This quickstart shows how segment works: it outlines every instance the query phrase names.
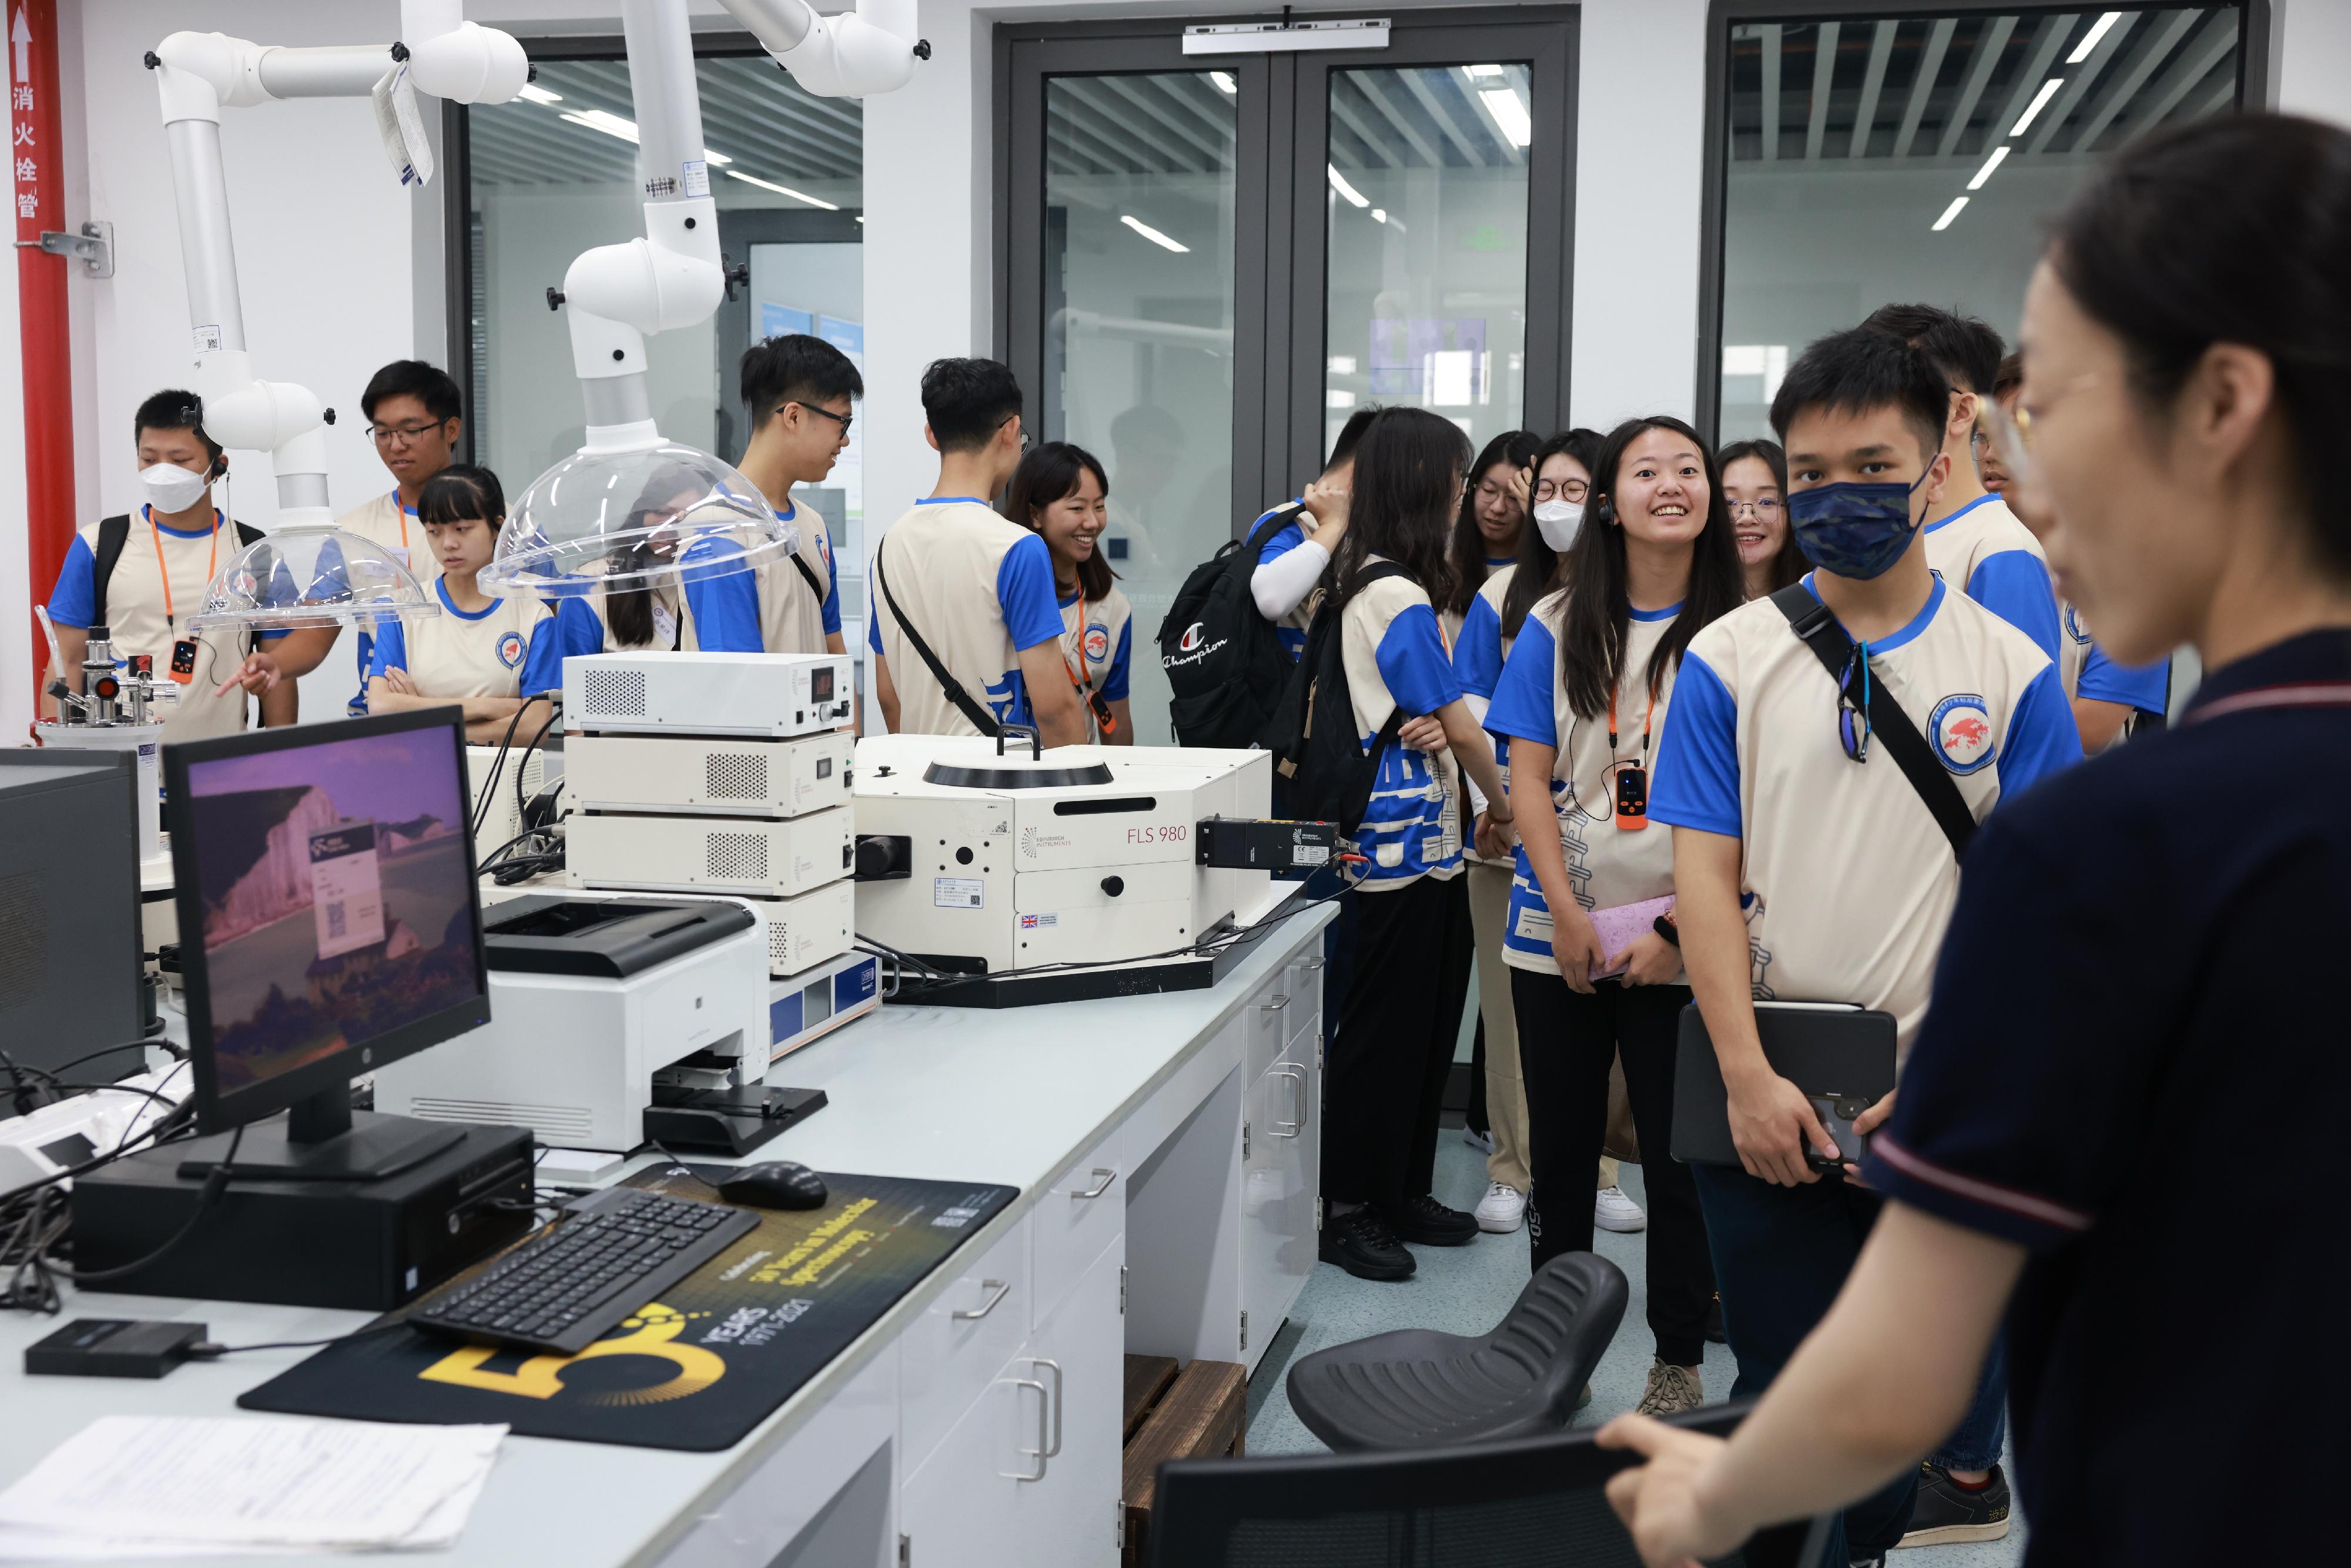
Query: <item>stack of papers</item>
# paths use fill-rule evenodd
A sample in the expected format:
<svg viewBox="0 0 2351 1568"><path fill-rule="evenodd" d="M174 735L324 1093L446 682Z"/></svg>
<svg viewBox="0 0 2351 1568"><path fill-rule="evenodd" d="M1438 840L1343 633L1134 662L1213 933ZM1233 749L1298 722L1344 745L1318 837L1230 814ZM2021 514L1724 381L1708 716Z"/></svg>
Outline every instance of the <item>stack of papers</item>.
<svg viewBox="0 0 2351 1568"><path fill-rule="evenodd" d="M92 1422L0 1496L0 1561L83 1560L345 1550L445 1548L455 1544L485 1483L507 1427L502 1425L440 1427L250 1417L197 1418L110 1416Z"/></svg>

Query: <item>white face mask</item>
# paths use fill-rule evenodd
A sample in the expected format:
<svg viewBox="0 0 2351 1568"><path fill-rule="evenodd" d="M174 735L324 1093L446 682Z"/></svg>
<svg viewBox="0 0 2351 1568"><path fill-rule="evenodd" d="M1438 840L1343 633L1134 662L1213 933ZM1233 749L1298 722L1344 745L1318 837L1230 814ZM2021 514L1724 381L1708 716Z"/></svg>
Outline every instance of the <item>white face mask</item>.
<svg viewBox="0 0 2351 1568"><path fill-rule="evenodd" d="M1555 552L1565 553L1573 545L1580 530L1585 510L1583 503L1554 500L1536 504L1532 514L1544 543Z"/></svg>
<svg viewBox="0 0 2351 1568"><path fill-rule="evenodd" d="M206 476L172 464L157 464L142 469L140 474L150 504L155 511L168 514L183 512L194 506L204 497L208 482Z"/></svg>

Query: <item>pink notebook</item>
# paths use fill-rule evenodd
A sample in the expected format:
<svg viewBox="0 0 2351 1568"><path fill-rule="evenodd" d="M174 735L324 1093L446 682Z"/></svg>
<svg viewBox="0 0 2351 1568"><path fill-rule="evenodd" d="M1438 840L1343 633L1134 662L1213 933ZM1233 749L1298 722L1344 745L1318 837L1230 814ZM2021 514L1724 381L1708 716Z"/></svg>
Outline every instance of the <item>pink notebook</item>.
<svg viewBox="0 0 2351 1568"><path fill-rule="evenodd" d="M1591 917L1599 938L1604 957L1594 959L1590 978L1595 980L1620 975L1628 966L1625 961L1604 968L1605 954L1622 954L1638 936L1652 930L1657 916L1670 913L1676 902L1672 894L1658 898L1592 911Z"/></svg>

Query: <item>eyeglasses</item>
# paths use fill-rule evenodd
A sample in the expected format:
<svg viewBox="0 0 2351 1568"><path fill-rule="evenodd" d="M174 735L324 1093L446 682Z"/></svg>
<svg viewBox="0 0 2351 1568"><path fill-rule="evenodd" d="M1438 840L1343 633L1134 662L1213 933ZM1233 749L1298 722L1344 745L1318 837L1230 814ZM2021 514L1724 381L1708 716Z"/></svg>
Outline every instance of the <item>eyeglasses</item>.
<svg viewBox="0 0 2351 1568"><path fill-rule="evenodd" d="M838 414L823 408L797 400L787 400L786 403L778 405L778 413L784 406L798 406L810 413L834 422L838 425L841 437L846 440L853 423L854 415Z"/></svg>
<svg viewBox="0 0 2351 1568"><path fill-rule="evenodd" d="M1837 711L1840 740L1844 755L1851 760L1866 764L1871 729L1867 713L1871 679L1865 643L1855 643L1839 683ZM1854 696L1855 676L1859 674L1861 693L1858 702Z"/></svg>
<svg viewBox="0 0 2351 1568"><path fill-rule="evenodd" d="M1532 490L1533 498L1538 502L1555 500L1580 502L1586 498L1589 487L1587 482L1582 479L1570 478L1563 480L1538 480Z"/></svg>
<svg viewBox="0 0 2351 1568"><path fill-rule="evenodd" d="M1774 519L1782 509L1782 504L1779 497L1766 497L1751 501L1732 500L1729 504L1729 514L1735 519L1744 512L1753 512L1760 520L1769 521Z"/></svg>
<svg viewBox="0 0 2351 1568"><path fill-rule="evenodd" d="M417 424L396 426L375 424L368 427L368 434L377 446L408 446L429 433L443 429L449 422L444 419Z"/></svg>
<svg viewBox="0 0 2351 1568"><path fill-rule="evenodd" d="M1507 486L1494 485L1490 482L1481 482L1476 486L1475 493L1479 499L1489 502L1500 500L1510 493Z"/></svg>
<svg viewBox="0 0 2351 1568"><path fill-rule="evenodd" d="M1019 434L1019 450L1024 455L1031 449L1032 438L1024 426ZM1019 415L1016 413L1000 422L997 428L1000 430L1006 424L1009 424L1019 419Z"/></svg>

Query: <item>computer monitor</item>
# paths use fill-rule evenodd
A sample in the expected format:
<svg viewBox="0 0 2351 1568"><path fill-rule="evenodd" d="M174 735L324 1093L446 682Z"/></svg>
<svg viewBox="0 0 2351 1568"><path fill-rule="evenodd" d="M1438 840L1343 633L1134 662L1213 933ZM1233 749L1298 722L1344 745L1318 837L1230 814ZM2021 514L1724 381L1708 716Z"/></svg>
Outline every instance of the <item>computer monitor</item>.
<svg viewBox="0 0 2351 1568"><path fill-rule="evenodd" d="M180 744L165 748L167 798L199 1134L189 1165L221 1161L230 1129L246 1128L233 1163L236 1174L278 1178L371 1179L397 1173L458 1142L464 1128L372 1113L356 1121L349 1101L351 1079L486 1023L489 1013L460 709L454 706ZM284 1124L250 1125L284 1110Z"/></svg>
<svg viewBox="0 0 2351 1568"><path fill-rule="evenodd" d="M59 1071L75 1082L111 1081L141 1067L146 1009L142 993L136 758L132 751L54 747L0 749L0 1042L19 1068ZM0 1118L14 1114L13 1083L0 1068Z"/></svg>

